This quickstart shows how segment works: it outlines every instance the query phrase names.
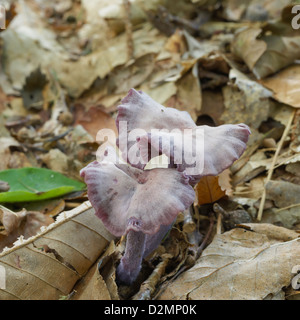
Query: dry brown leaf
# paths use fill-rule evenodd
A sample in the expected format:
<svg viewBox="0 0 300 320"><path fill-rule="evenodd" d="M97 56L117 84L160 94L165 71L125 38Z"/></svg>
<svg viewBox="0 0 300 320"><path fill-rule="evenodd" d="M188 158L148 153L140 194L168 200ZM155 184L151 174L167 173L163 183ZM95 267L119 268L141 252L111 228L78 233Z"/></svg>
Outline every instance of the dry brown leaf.
<svg viewBox="0 0 300 320"><path fill-rule="evenodd" d="M125 243L124 241L125 237L122 237L120 241L117 246L112 240L104 253L100 258L98 262L98 268L101 275L106 285L108 291L112 300L120 300L118 289L116 282L116 267L114 263L115 260L120 260L122 254L125 250Z"/></svg>
<svg viewBox="0 0 300 320"><path fill-rule="evenodd" d="M223 87L223 91L225 110L220 119L227 123L245 123L250 126L252 130L258 128L263 121L267 120L269 112L269 99L272 95L271 91L265 88L257 82L252 80L248 77L236 69L230 69L229 77L233 82Z"/></svg>
<svg viewBox="0 0 300 320"><path fill-rule="evenodd" d="M57 215L62 212L65 208L66 203L64 199L50 199L42 201L34 202L33 202L26 204L26 209L29 211L38 211L42 213L51 217L53 217Z"/></svg>
<svg viewBox="0 0 300 320"><path fill-rule="evenodd" d="M237 196L249 198L254 199L258 199L260 198L264 188L264 178L263 176L260 176L253 178L245 185L236 186L235 188L234 195Z"/></svg>
<svg viewBox="0 0 300 320"><path fill-rule="evenodd" d="M176 83L176 95L173 96L165 102L165 106L170 107L176 108L176 109L189 112L192 118L195 120L197 119L197 114L201 109L202 100L201 87L198 74L198 67L197 62L191 69L191 70L182 76Z"/></svg>
<svg viewBox="0 0 300 320"><path fill-rule="evenodd" d="M0 253L5 247L11 247L16 240L21 236L26 239L32 236L36 235L42 226L47 226L54 222L52 218L41 213L36 211L28 211L24 209L19 212L14 212L0 205L0 219L6 231L1 233L0 249Z"/></svg>
<svg viewBox="0 0 300 320"><path fill-rule="evenodd" d="M270 241L274 240L279 241L284 241L284 242L292 240L297 238L300 237L299 233L296 232L296 231L266 223L244 223L237 226L253 231L257 233L266 235Z"/></svg>
<svg viewBox="0 0 300 320"><path fill-rule="evenodd" d="M6 137L1 137L0 140L0 155L1 159L0 166L0 170L4 170L8 169L9 163L11 158L11 154L10 147L18 147L20 146L19 142L14 139L15 138L10 137L4 138Z"/></svg>
<svg viewBox="0 0 300 320"><path fill-rule="evenodd" d="M222 191L225 191L225 194L228 196L232 196L233 194L232 186L231 181L231 173L230 169L226 169L220 174L219 175L218 182L220 186Z"/></svg>
<svg viewBox="0 0 300 320"><path fill-rule="evenodd" d="M93 267L89 270L87 274L81 282L75 287L74 292L74 299L72 296L72 300L111 300L110 294L103 279L98 270L98 263L95 263Z"/></svg>
<svg viewBox="0 0 300 320"><path fill-rule="evenodd" d="M22 211L18 212L14 212L2 206L0 206L0 220L5 229L5 230L7 233L8 234L12 232L20 226L21 222L26 215L26 211L24 208Z"/></svg>
<svg viewBox="0 0 300 320"><path fill-rule="evenodd" d="M256 64L252 71L255 75L257 79L261 79L270 75L293 63L296 59L300 58L300 36L290 37L286 37L274 36L272 35L263 37L263 39L267 44L267 50L263 54ZM282 54L284 51L284 55Z"/></svg>
<svg viewBox="0 0 300 320"><path fill-rule="evenodd" d="M242 58L251 71L253 69L256 63L262 55L267 49L267 44L263 41L256 38L260 35L262 31L260 28L248 28L243 30L236 35L232 43L231 48L232 52L239 57Z"/></svg>
<svg viewBox="0 0 300 320"><path fill-rule="evenodd" d="M267 88L270 89L274 92L274 98L281 102L285 103L296 108L300 108L300 92L299 88L300 76L300 65L293 65L286 68L280 72L272 76L267 78L259 81Z"/></svg>
<svg viewBox="0 0 300 320"><path fill-rule="evenodd" d="M103 111L103 108L96 106L90 108L86 111L82 105L77 105L75 113L75 125L79 124L83 126L86 131L96 140L96 137L99 130L104 129L112 129L117 134L117 129L115 124L115 120L109 115Z"/></svg>
<svg viewBox="0 0 300 320"><path fill-rule="evenodd" d="M236 34L235 38L232 43L231 49L234 54L243 60L256 77L257 79L261 79L274 73L291 64L300 57L299 49L300 45L300 37L298 36L285 37L277 35L269 34L264 35L259 39L256 38L261 34L262 30L259 28L250 27L245 29Z"/></svg>
<svg viewBox="0 0 300 320"><path fill-rule="evenodd" d="M20 238L13 247L0 253L0 266L5 268L6 278L6 288L0 291L0 300L15 299L28 300L26 299L49 300L54 300L70 294L76 282L84 276L84 275L95 262L104 249L114 237L107 231L100 220L96 217L93 210L89 202L85 202L80 206L70 211L65 211L58 216L56 222L45 228L37 235L26 240Z"/></svg>
<svg viewBox="0 0 300 320"><path fill-rule="evenodd" d="M218 125L222 124L221 120L220 119L224 111L225 106L224 105L224 101L222 92L219 90L213 89L215 90L203 90L202 93L202 98L201 115L207 116L205 115L207 115L211 117L216 125ZM197 120L197 125L207 124L205 123L198 123L198 121Z"/></svg>
<svg viewBox="0 0 300 320"><path fill-rule="evenodd" d="M207 176L202 178L196 186L195 188L196 194L196 204L200 205L205 204L212 203L220 199L226 195L225 191L222 190L219 184L219 180L218 176Z"/></svg>
<svg viewBox="0 0 300 320"><path fill-rule="evenodd" d="M10 185L5 181L1 181L0 179L0 192L5 192L9 190L10 189Z"/></svg>
<svg viewBox="0 0 300 320"><path fill-rule="evenodd" d="M300 203L299 195L300 191L300 186L293 183L288 182L284 181L269 181L266 185L267 199L272 200L274 201L277 207L282 208L292 205Z"/></svg>
<svg viewBox="0 0 300 320"><path fill-rule="evenodd" d="M201 256L193 267L178 277L174 282L169 285L159 298L163 300L168 299L176 300L180 299L197 300L207 300L211 299L218 300L243 300L284 299L284 295L283 288L288 287L291 283L293 276L291 272L293 266L300 264L300 238L285 242L275 242L270 240L267 235L238 228L220 235L216 235L212 243L206 248Z"/></svg>
<svg viewBox="0 0 300 320"><path fill-rule="evenodd" d="M41 160L47 165L47 168L57 172L59 172L63 174L68 174L69 170L68 156L64 153L62 152L58 149L55 148L50 150L47 154L43 155L40 156Z"/></svg>

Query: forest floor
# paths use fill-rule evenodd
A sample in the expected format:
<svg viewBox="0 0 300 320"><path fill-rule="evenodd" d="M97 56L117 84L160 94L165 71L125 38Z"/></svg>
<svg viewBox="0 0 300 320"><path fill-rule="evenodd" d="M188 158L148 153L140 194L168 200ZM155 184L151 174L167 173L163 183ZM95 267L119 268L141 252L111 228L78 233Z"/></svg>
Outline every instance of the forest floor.
<svg viewBox="0 0 300 320"><path fill-rule="evenodd" d="M141 1L111 0L107 1L69 0L57 1L45 0L7 1L6 28L0 32L0 253L0 299L233 299L299 299L300 239L300 32L294 2L286 0L267 1L245 0L183 0L177 1L161 0ZM193 207L179 215L169 235L156 251L145 261L139 278L133 286L119 286L115 280L115 266L124 250L124 238L116 239L106 232L94 216L79 171L95 159L100 143L96 133L102 129L111 129L117 134L115 120L119 103L131 88L144 91L160 104L189 112L197 125L247 124L251 130L251 135L243 156L217 177L204 177L195 188L197 196ZM7 271L6 285L1 287L1 265ZM10 277L19 278L18 284L9 282ZM25 281L31 289L24 290ZM56 181L50 182L49 172ZM52 272L42 272L43 266Z"/></svg>

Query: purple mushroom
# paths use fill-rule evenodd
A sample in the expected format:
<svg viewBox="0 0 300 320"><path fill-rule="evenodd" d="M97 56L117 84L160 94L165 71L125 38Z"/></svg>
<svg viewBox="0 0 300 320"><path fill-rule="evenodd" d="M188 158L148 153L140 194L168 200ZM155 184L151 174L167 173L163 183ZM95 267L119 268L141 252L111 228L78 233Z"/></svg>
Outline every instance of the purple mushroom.
<svg viewBox="0 0 300 320"><path fill-rule="evenodd" d="M189 184L189 180L185 174L174 169L167 169L141 170L126 164L116 164L104 159L100 162L94 161L80 171L88 187L88 196L97 216L101 219L107 229L116 236L127 235L126 249L117 271L119 281L129 284L134 281L140 270L142 259L154 250L172 224L179 212L183 211L193 203L195 195L194 190ZM109 149L106 157L110 158L109 152L113 152Z"/></svg>
<svg viewBox="0 0 300 320"><path fill-rule="evenodd" d="M246 144L251 131L248 126L244 124L240 124L234 125L230 124L222 125L217 127L201 126L197 126L187 112L165 107L156 102L144 92L131 89L118 108L119 113L116 122L119 129L121 123L127 123L127 132L119 131L119 136L118 143L121 151L126 155L125 159L134 166L144 168L145 164L154 156L164 154L168 156L170 160L170 166L176 167L179 171L185 171L190 178L190 182L194 184L198 182L201 177L209 175L217 175L232 165L232 163L240 157L246 148ZM137 138L137 141L128 141L129 136L128 133L136 129L138 127L142 134ZM128 150L123 150L125 145Z"/></svg>
<svg viewBox="0 0 300 320"><path fill-rule="evenodd" d="M171 108L167 108L154 101L145 93L131 89L118 108L118 114L116 122L119 133L117 143L126 163L122 163L118 158L114 148L108 148L98 162L93 162L81 170L81 176L85 179L88 189L88 196L96 214L111 233L118 237L123 235L127 235L125 253L120 262L117 269L117 278L120 283L130 284L135 281L140 271L142 260L156 248L172 225L178 214L186 209L193 203L195 196L193 186L202 177L206 175L217 175L232 164L244 152L250 131L248 127L243 124L214 127L203 126L197 127L188 113ZM154 156L163 154L168 155L170 162L168 168L158 168L150 170L145 170L146 163Z"/></svg>

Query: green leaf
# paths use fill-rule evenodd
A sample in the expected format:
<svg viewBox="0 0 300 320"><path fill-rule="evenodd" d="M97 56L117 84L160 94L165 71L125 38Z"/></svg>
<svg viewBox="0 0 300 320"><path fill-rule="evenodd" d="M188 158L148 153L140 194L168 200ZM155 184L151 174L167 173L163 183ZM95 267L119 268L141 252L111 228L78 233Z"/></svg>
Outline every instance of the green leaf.
<svg viewBox="0 0 300 320"><path fill-rule="evenodd" d="M8 192L0 193L0 203L4 202L8 203L36 201L58 197L71 192L83 190L86 186L84 183L71 179L57 172L48 169L38 168L23 168L19 169L12 169L0 171L0 180L5 181L11 186Z"/></svg>

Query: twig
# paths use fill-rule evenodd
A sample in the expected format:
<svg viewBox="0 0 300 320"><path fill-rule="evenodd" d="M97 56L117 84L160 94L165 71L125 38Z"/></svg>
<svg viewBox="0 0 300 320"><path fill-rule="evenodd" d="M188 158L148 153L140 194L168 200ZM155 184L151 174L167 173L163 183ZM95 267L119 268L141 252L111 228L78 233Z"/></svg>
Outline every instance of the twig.
<svg viewBox="0 0 300 320"><path fill-rule="evenodd" d="M192 211L193 209L191 205L187 210L184 211L183 231L187 233L191 233L196 229L196 225L193 219L193 213Z"/></svg>
<svg viewBox="0 0 300 320"><path fill-rule="evenodd" d="M276 213L286 210L292 208L300 206L300 203L296 203L298 204L293 204L286 207L281 208L277 210L276 209Z"/></svg>
<svg viewBox="0 0 300 320"><path fill-rule="evenodd" d="M197 258L200 257L200 256L206 245L209 238L210 237L213 230L214 222L214 218L212 214L210 217L210 224L207 232L202 242L197 251Z"/></svg>
<svg viewBox="0 0 300 320"><path fill-rule="evenodd" d="M123 0L123 4L125 11L125 29L127 40L127 48L128 60L129 62L132 58L133 60L134 48L132 31L132 24L130 19L131 9L131 4L129 0Z"/></svg>
<svg viewBox="0 0 300 320"><path fill-rule="evenodd" d="M216 233L218 234L222 234L222 216L219 212L217 219Z"/></svg>
<svg viewBox="0 0 300 320"><path fill-rule="evenodd" d="M266 198L266 187L267 183L271 180L274 169L277 159L282 147L285 140L288 134L294 118L296 111L297 110L294 110L287 124L280 141L279 141L277 149L273 158L273 160L268 172L262 196L258 213L257 220L260 221L262 217L265 202Z"/></svg>
<svg viewBox="0 0 300 320"><path fill-rule="evenodd" d="M165 270L170 260L171 256L172 255L166 254L162 256L162 260L157 266L150 276L146 281L142 283L140 290L132 299L133 300L150 300L158 284L165 272Z"/></svg>

